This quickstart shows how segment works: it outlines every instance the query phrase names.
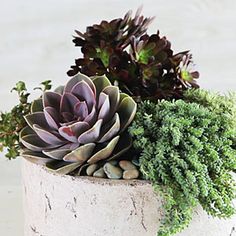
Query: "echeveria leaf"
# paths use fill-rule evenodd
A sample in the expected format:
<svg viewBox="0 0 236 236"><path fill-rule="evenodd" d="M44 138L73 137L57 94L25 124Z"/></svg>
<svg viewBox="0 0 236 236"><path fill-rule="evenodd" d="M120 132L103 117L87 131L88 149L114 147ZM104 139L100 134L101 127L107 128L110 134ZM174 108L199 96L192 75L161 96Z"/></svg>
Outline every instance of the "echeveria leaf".
<svg viewBox="0 0 236 236"><path fill-rule="evenodd" d="M98 118L99 119L103 119L104 121L105 123L109 117L110 112L111 108L110 99L109 101L109 96L106 96L106 97L101 106L99 111Z"/></svg>
<svg viewBox="0 0 236 236"><path fill-rule="evenodd" d="M65 87L66 86L59 86L53 91L61 95L63 95Z"/></svg>
<svg viewBox="0 0 236 236"><path fill-rule="evenodd" d="M64 156L71 152L71 150L69 149L63 149L57 148L59 149L47 150L43 150L42 152L47 156L53 159L58 160L63 160Z"/></svg>
<svg viewBox="0 0 236 236"><path fill-rule="evenodd" d="M82 82L77 83L72 89L71 93L78 97L80 101L86 101L86 103L89 109L88 108L89 112L90 112L92 108L96 103L96 99L95 95L90 87L85 81L80 81Z"/></svg>
<svg viewBox="0 0 236 236"><path fill-rule="evenodd" d="M130 97L125 97L121 102L117 110L120 117L121 124L121 128L120 132L123 132L128 126L132 121L134 117L136 112L137 106L136 102Z"/></svg>
<svg viewBox="0 0 236 236"><path fill-rule="evenodd" d="M45 117L45 116L44 112L34 112L36 113L29 114L24 117L28 125L34 130L33 125L36 124L44 128L49 129L49 126Z"/></svg>
<svg viewBox="0 0 236 236"><path fill-rule="evenodd" d="M55 160L55 161L48 162L46 165L46 168L47 166L48 170L53 171L53 172L58 174L65 175L70 173L79 167L81 165L78 163L72 163L68 164L68 162L58 161Z"/></svg>
<svg viewBox="0 0 236 236"><path fill-rule="evenodd" d="M81 101L74 95L70 93L64 93L62 96L61 102L60 105L60 110L61 114L63 112L68 112L72 114L73 114L74 108L75 105Z"/></svg>
<svg viewBox="0 0 236 236"><path fill-rule="evenodd" d="M131 148L132 144L132 139L128 133L123 133L119 140L119 141L116 146L111 156L111 157L108 158L108 161L116 159L122 155L122 154L126 152Z"/></svg>
<svg viewBox="0 0 236 236"><path fill-rule="evenodd" d="M97 139L98 139L100 135L100 130L103 122L104 121L100 119L100 120L97 121L93 126L93 127L81 134L78 138L78 142L82 144L84 144L97 141Z"/></svg>
<svg viewBox="0 0 236 236"><path fill-rule="evenodd" d="M59 111L61 99L62 96L60 94L50 91L46 91L45 93L44 91L43 98L43 106L46 107L52 107L56 109L58 111Z"/></svg>
<svg viewBox="0 0 236 236"><path fill-rule="evenodd" d="M39 99L37 99L32 102L31 107L31 113L38 112L42 112L43 110L43 102L41 98Z"/></svg>
<svg viewBox="0 0 236 236"><path fill-rule="evenodd" d="M98 143L102 143L112 139L115 135L117 135L120 130L120 119L118 113L116 113L112 119L103 126L102 126L101 130L101 134L99 138Z"/></svg>
<svg viewBox="0 0 236 236"><path fill-rule="evenodd" d="M30 135L23 136L20 140L23 145L27 148L32 151L40 152L44 149L46 149L50 147L51 146L47 143L46 143L35 134L28 134Z"/></svg>
<svg viewBox="0 0 236 236"><path fill-rule="evenodd" d="M89 110L86 102L85 101L82 101L78 102L76 105L75 103L74 109L74 113L78 118L79 119L83 120L88 116L89 112Z"/></svg>
<svg viewBox="0 0 236 236"><path fill-rule="evenodd" d="M96 90L94 84L91 79L87 76L83 74L79 73L78 74L68 81L67 85L65 87L65 92L71 92L72 88L78 83L82 81L84 81L89 85L92 90L94 94L96 94Z"/></svg>
<svg viewBox="0 0 236 236"><path fill-rule="evenodd" d="M110 106L110 113L109 111L110 117L112 117L117 109L118 106L120 101L120 95L119 88L116 86L108 86L104 88L102 92L108 95L109 96Z"/></svg>
<svg viewBox="0 0 236 236"><path fill-rule="evenodd" d="M94 149L96 145L97 144L92 143L88 143L88 144L83 145L79 147L75 150L66 155L63 159L68 162L74 162L82 164L83 163L87 161L91 156Z"/></svg>
<svg viewBox="0 0 236 236"><path fill-rule="evenodd" d="M77 143L78 141L78 137L84 132L89 129L90 126L89 125L87 122L82 122L78 121L78 122L72 124L72 125L60 127L59 130L60 135L66 139L71 142Z"/></svg>
<svg viewBox="0 0 236 236"><path fill-rule="evenodd" d="M47 122L51 129L57 130L59 126L59 114L56 110L55 108L51 107L45 107L43 111L44 111L45 118Z"/></svg>
<svg viewBox="0 0 236 236"><path fill-rule="evenodd" d="M45 142L52 145L59 145L65 142L64 140L58 137L58 135L56 135L49 131L44 129L38 125L34 124L33 127L34 131L37 133L38 137L44 141Z"/></svg>
<svg viewBox="0 0 236 236"><path fill-rule="evenodd" d="M96 122L97 118L97 112L95 106L93 106L92 110L84 120L86 122L90 124L91 125L92 125Z"/></svg>
<svg viewBox="0 0 236 236"><path fill-rule="evenodd" d="M97 162L101 160L107 159L112 153L115 148L117 143L118 143L120 136L117 136L115 137L108 143L106 147L96 152L87 162L90 164L96 163Z"/></svg>
<svg viewBox="0 0 236 236"><path fill-rule="evenodd" d="M23 157L27 160L33 163L43 165L47 163L52 161L52 159L51 158L47 158L44 154L37 152L33 152L28 150L26 151L21 152L21 156Z"/></svg>
<svg viewBox="0 0 236 236"><path fill-rule="evenodd" d="M25 127L20 131L19 135L20 139L27 135L33 134L36 135L35 131L31 128L31 127L27 126Z"/></svg>
<svg viewBox="0 0 236 236"><path fill-rule="evenodd" d="M97 94L96 98L98 99L99 95L105 87L110 86L111 84L108 78L104 75L102 76L97 76L91 77L92 80L95 85L96 89L96 94Z"/></svg>

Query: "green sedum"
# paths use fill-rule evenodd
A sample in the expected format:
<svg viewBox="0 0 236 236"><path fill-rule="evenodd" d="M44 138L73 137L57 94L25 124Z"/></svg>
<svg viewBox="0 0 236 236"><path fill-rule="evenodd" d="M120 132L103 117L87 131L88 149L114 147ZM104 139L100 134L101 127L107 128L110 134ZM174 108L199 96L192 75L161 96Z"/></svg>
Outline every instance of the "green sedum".
<svg viewBox="0 0 236 236"><path fill-rule="evenodd" d="M17 157L20 153L21 145L19 139L19 134L22 129L26 126L26 122L24 116L30 113L31 102L29 102L29 98L30 94L27 90L25 83L22 81L20 81L16 83L16 86L11 90L17 92L19 100L19 103L12 108L10 112L0 112L0 152L6 150L5 156L9 159L13 159ZM40 87L34 88L44 91L51 89L51 80L46 80L40 84Z"/></svg>
<svg viewBox="0 0 236 236"><path fill-rule="evenodd" d="M223 218L231 217L235 212L232 201L235 197L235 182L231 173L236 172L236 148L235 105L233 96L222 96L201 90L190 90L186 95L186 99L193 102L188 102L181 100L171 102L163 100L157 103L146 101L139 104L135 119L129 130L134 140L134 147L140 156L140 169L146 179L151 180L157 192L163 195L165 202L164 206L165 212L165 217L162 221L162 225L157 236L169 236L181 231L187 226L191 220L194 207L199 204L211 215Z"/></svg>
<svg viewBox="0 0 236 236"><path fill-rule="evenodd" d="M184 100L188 101L189 102L194 102L200 104L210 110L218 114L224 114L224 115L229 117L228 121L229 121L232 126L233 129L236 129L236 93L234 92L229 93L227 96L222 95L216 92L210 92L206 90L200 89L192 89L188 91L186 90L184 93Z"/></svg>

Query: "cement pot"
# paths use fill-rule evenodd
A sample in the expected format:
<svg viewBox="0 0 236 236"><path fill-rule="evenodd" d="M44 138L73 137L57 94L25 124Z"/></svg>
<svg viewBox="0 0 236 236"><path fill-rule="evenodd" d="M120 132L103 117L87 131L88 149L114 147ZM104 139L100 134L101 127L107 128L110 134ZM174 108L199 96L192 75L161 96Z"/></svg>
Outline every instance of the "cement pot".
<svg viewBox="0 0 236 236"><path fill-rule="evenodd" d="M64 176L53 174L41 166L32 163L24 159L23 164L24 208L25 217L24 236L128 236L155 236L159 226L162 215L162 203L161 198L154 194L151 184L149 182L137 180L130 181L122 180L115 180L81 177ZM193 220L188 228L175 236L236 236L236 216L229 220L222 220L214 219L206 214L200 207L194 213Z"/></svg>

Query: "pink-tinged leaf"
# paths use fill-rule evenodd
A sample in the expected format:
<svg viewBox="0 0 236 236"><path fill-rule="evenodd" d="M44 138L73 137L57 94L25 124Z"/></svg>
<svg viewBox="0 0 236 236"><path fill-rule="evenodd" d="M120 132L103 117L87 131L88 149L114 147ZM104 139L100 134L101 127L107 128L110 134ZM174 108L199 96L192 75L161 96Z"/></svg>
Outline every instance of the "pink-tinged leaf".
<svg viewBox="0 0 236 236"><path fill-rule="evenodd" d="M100 111L99 109L98 119L103 119L105 123L109 117L111 107L110 106L109 96L107 96L105 100L101 106Z"/></svg>
<svg viewBox="0 0 236 236"><path fill-rule="evenodd" d="M45 117L47 122L50 127L51 128L55 130L58 130L59 126L59 115L55 108L51 107L45 107L44 110Z"/></svg>
<svg viewBox="0 0 236 236"><path fill-rule="evenodd" d="M78 142L76 143L72 143L68 145L70 145L69 149L72 150L73 150L77 149L80 145Z"/></svg>
<svg viewBox="0 0 236 236"><path fill-rule="evenodd" d="M60 111L61 113L66 112L68 112L73 114L75 104L79 103L79 99L75 96L72 94L68 93L64 93L62 97L60 107Z"/></svg>
<svg viewBox="0 0 236 236"><path fill-rule="evenodd" d="M49 150L43 150L42 152L47 156L53 159L58 160L63 160L64 156L65 156L72 151L69 149L63 149L57 148L59 149Z"/></svg>
<svg viewBox="0 0 236 236"><path fill-rule="evenodd" d="M93 155L87 162L90 164L96 163L97 162L101 160L108 159L106 158L110 157L118 142L120 137L118 136L115 137L108 143L106 147L100 150Z"/></svg>
<svg viewBox="0 0 236 236"><path fill-rule="evenodd" d="M96 94L97 94L96 99L98 102L99 96L102 90L106 87L111 85L111 84L108 78L104 75L102 76L97 76L91 77L92 80L96 88Z"/></svg>
<svg viewBox="0 0 236 236"><path fill-rule="evenodd" d="M108 87L104 88L102 92L108 95L109 96L110 106L110 110L109 117L112 117L116 111L120 102L120 95L119 88L116 86L106 86Z"/></svg>
<svg viewBox="0 0 236 236"><path fill-rule="evenodd" d="M44 92L43 97L43 106L46 107L52 107L56 109L58 111L59 111L61 99L63 97L59 94L54 92L48 91L46 92Z"/></svg>
<svg viewBox="0 0 236 236"><path fill-rule="evenodd" d="M67 85L65 87L65 92L71 92L73 87L78 83L82 81L84 81L89 85L93 92L93 94L96 94L96 89L94 84L90 78L83 74L79 73L78 74L68 81Z"/></svg>
<svg viewBox="0 0 236 236"><path fill-rule="evenodd" d="M101 92L99 96L98 102L97 109L100 110L102 106L107 99L109 99L109 96L106 94L102 92Z"/></svg>
<svg viewBox="0 0 236 236"><path fill-rule="evenodd" d="M88 109L87 105L85 101L77 103L74 107L74 113L79 120L84 120L88 115Z"/></svg>
<svg viewBox="0 0 236 236"><path fill-rule="evenodd" d="M74 118L75 120L74 114L73 114L69 112L62 112L61 114L63 122L64 121L62 124L60 121L60 125L63 126L64 126L74 123Z"/></svg>
<svg viewBox="0 0 236 236"><path fill-rule="evenodd" d="M72 131L73 131L77 138L83 133L89 129L90 127L88 123L83 121L79 121L75 123L70 126ZM77 141L79 140L77 139L76 139Z"/></svg>
<svg viewBox="0 0 236 236"><path fill-rule="evenodd" d="M49 126L45 117L45 116L44 112L36 112L32 114L29 114L25 116L24 117L28 125L33 129L33 125L36 124L37 124L42 127L48 129L49 129Z"/></svg>
<svg viewBox="0 0 236 236"><path fill-rule="evenodd" d="M97 112L95 106L93 106L92 110L84 120L86 122L90 124L91 125L92 125L96 122L97 118Z"/></svg>
<svg viewBox="0 0 236 236"><path fill-rule="evenodd" d="M70 126L64 126L59 128L59 133L62 137L71 142L75 142L74 143L78 142L76 135Z"/></svg>
<svg viewBox="0 0 236 236"><path fill-rule="evenodd" d="M34 134L31 134L27 135L21 138L20 141L26 148L32 151L40 152L44 149L46 148L50 148L50 145L47 143L46 143L37 136L39 135Z"/></svg>
<svg viewBox="0 0 236 236"><path fill-rule="evenodd" d="M64 159L64 161L72 162L76 162L77 163L82 164L88 160L91 156L94 149L96 145L93 143L89 143L84 145L83 145L78 148L75 150L66 155L63 159Z"/></svg>
<svg viewBox="0 0 236 236"><path fill-rule="evenodd" d="M60 139L58 136L49 131L44 129L38 125L34 124L33 127L34 131L36 132L40 139L41 139L45 142L52 145L52 146L57 145L59 145L65 143L65 140Z"/></svg>
<svg viewBox="0 0 236 236"><path fill-rule="evenodd" d="M115 114L111 120L103 126L101 128L101 135L100 135L98 143L102 143L112 139L113 137L117 135L120 129L120 121L118 113L115 113Z"/></svg>
<svg viewBox="0 0 236 236"><path fill-rule="evenodd" d="M82 81L78 83L73 87L72 92L75 96L79 98L79 100L84 101L86 101L88 108L88 109L90 113L92 108L96 103L96 101L95 96L92 90L88 84L84 81Z"/></svg>
<svg viewBox="0 0 236 236"><path fill-rule="evenodd" d="M84 144L89 143L96 142L100 135L100 131L103 121L104 120L98 120L93 126L93 127L86 131L78 137L78 139L79 143Z"/></svg>
<svg viewBox="0 0 236 236"><path fill-rule="evenodd" d="M81 121L74 123L68 126L60 127L59 130L60 135L69 141L74 143L78 143L78 139L79 135L80 135L91 127L89 125L87 122L79 122Z"/></svg>
<svg viewBox="0 0 236 236"><path fill-rule="evenodd" d="M119 115L121 124L121 128L120 132L123 132L128 126L132 121L136 113L137 108L137 104L136 103L130 96L126 97L122 100L121 101L117 111Z"/></svg>

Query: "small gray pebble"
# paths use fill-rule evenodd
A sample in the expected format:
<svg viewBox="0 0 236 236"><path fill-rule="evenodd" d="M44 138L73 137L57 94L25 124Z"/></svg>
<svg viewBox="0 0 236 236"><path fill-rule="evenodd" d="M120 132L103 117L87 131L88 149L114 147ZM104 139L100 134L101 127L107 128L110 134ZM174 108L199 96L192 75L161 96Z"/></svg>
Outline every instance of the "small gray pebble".
<svg viewBox="0 0 236 236"><path fill-rule="evenodd" d="M121 160L119 163L119 166L124 170L130 170L137 169L136 166L129 161L125 160Z"/></svg>
<svg viewBox="0 0 236 236"><path fill-rule="evenodd" d="M136 169L132 169L134 170L128 170L124 171L123 175L123 179L129 180L132 179L137 179L139 176L139 171Z"/></svg>
<svg viewBox="0 0 236 236"><path fill-rule="evenodd" d="M86 174L89 176L92 176L94 172L98 169L98 164L92 164L88 166L86 170Z"/></svg>
<svg viewBox="0 0 236 236"><path fill-rule="evenodd" d="M104 171L103 167L101 167L101 168L94 172L93 175L94 177L105 178L107 177Z"/></svg>
<svg viewBox="0 0 236 236"><path fill-rule="evenodd" d="M118 167L111 165L113 164L107 163L106 163L103 168L108 178L113 179L120 179L122 177L123 173L122 169Z"/></svg>

